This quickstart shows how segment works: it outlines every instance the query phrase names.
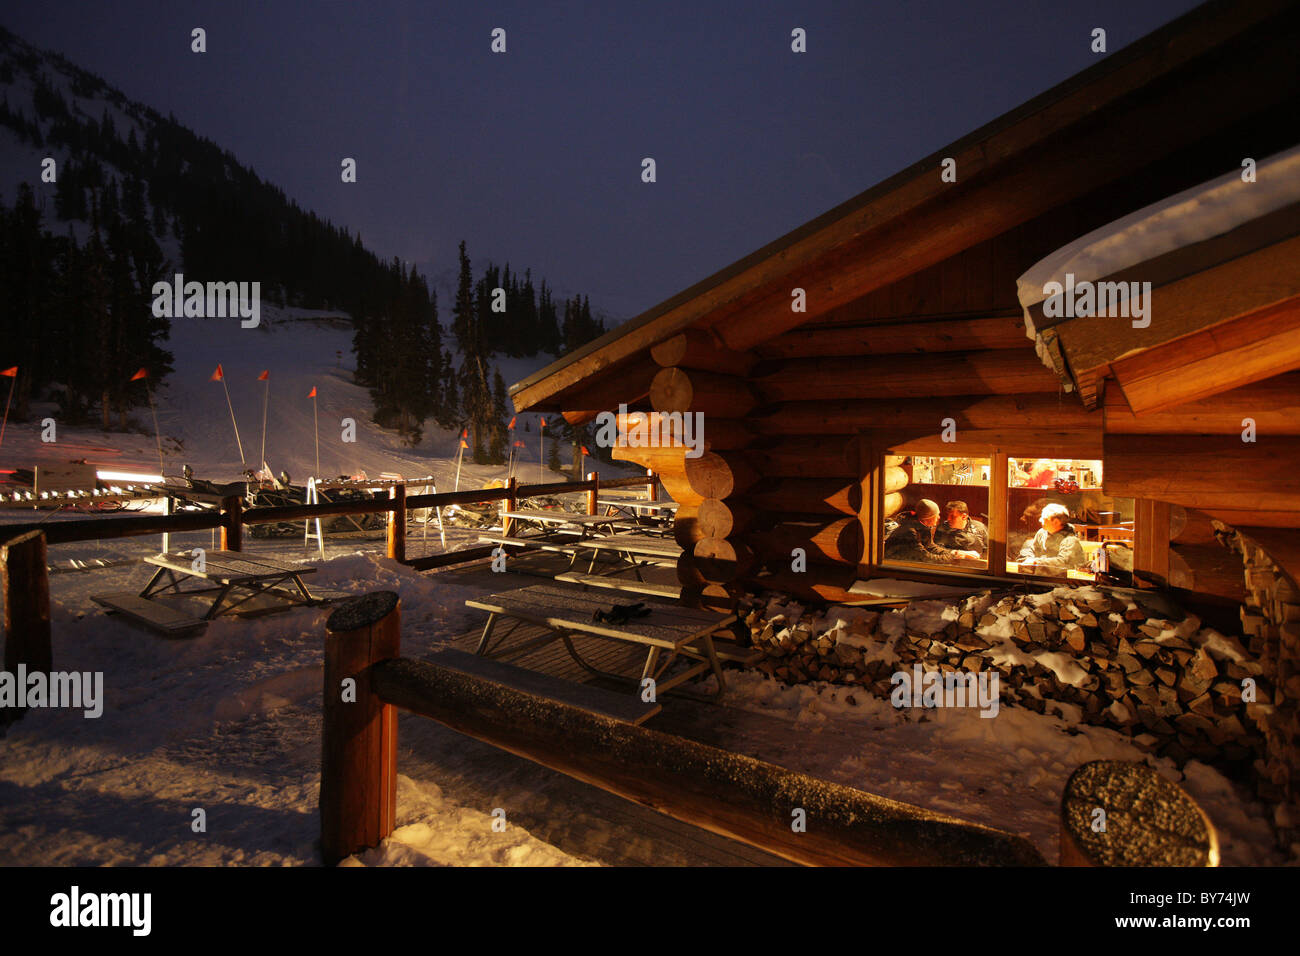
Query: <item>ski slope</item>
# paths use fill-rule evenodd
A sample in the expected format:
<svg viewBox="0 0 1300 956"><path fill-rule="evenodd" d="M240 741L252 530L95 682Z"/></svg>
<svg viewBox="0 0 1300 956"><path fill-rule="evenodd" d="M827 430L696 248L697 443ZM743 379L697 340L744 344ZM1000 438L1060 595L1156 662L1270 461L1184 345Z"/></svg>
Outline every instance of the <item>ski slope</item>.
<svg viewBox="0 0 1300 956"><path fill-rule="evenodd" d="M299 484L316 471L316 424L310 390L317 388L320 470L323 476L391 474L414 480L431 476L439 492L454 489L460 433L427 422L420 444L408 448L396 434L373 423L369 391L353 383L352 326L344 315L262 305L260 326L245 330L237 318L175 318L166 346L173 354L174 370L161 385L153 384L165 475L178 475L187 463L197 476L216 481L234 480L260 463L263 444L263 402L266 397L265 460L275 474L284 469ZM56 405L34 403L31 421L9 423L0 452L0 468L50 466L82 458L106 470L158 475L159 459L149 407L136 408L133 417L139 431L113 432L58 422ZM527 445L517 451L516 472L522 481L559 480L558 474L538 467L549 455L551 438L542 449L538 414L520 414L515 435ZM531 359L498 358L493 362L509 383L521 379L549 361L549 355ZM464 461L459 487L478 487L507 473L505 466L480 466ZM54 417L55 442L42 441L43 420ZM344 442L344 419L355 422L355 442ZM231 407L220 382L210 380L219 363L222 367ZM229 407L233 409L246 464L242 462ZM601 464L602 472L621 475L633 472ZM268 382L257 381L263 370L270 372ZM121 369L124 379L137 370Z"/></svg>

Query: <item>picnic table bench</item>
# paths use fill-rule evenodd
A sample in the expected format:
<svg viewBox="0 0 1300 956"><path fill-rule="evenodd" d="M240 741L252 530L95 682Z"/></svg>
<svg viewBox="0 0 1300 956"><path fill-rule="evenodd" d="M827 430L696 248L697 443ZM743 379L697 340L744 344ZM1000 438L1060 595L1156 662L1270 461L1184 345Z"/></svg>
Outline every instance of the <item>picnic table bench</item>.
<svg viewBox="0 0 1300 956"><path fill-rule="evenodd" d="M194 556L182 553L162 553L146 557L143 561L158 568L140 593L120 592L91 596L96 603L168 634L174 634L195 629L222 614L229 614L262 598L271 597L273 604L259 608L264 611L295 606L314 605L341 596L340 592L319 592L313 596L301 576L316 572L314 567L304 567L270 557L223 550L204 551L202 563ZM211 598L201 617L193 615L158 601L159 597L201 598L207 604L209 594ZM183 587L186 582L200 582L200 587Z"/></svg>
<svg viewBox="0 0 1300 956"><path fill-rule="evenodd" d="M615 624L594 620L596 610L609 610L609 602L596 594L546 584L537 585L466 601L466 606L487 611L489 615L475 653L481 657L496 658L508 653L517 655L560 639L575 662L595 675L624 680L628 677L601 671L581 658L571 640L575 633L645 646L647 653L640 680L654 679L657 692L665 692L710 669L718 681L719 695L726 686L711 634L735 620L736 615L690 609L657 602L646 602L651 609L650 615ZM501 646L522 622L538 625L551 632L512 647ZM664 680L660 679L679 656L698 662ZM515 622L492 643L496 626L503 617Z"/></svg>

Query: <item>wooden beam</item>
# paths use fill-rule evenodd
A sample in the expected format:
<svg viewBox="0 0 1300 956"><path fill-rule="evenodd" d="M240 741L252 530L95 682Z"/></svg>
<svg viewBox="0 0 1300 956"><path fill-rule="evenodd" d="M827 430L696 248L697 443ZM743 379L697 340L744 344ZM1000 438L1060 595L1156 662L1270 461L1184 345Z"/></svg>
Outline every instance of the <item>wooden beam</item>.
<svg viewBox="0 0 1300 956"><path fill-rule="evenodd" d="M1013 316L968 318L926 321L905 320L886 324L869 324L849 326L798 328L755 346L755 353L766 359L790 359L829 356L956 352L1026 348L1032 341L1026 334L1023 317L1019 314Z"/></svg>
<svg viewBox="0 0 1300 956"><path fill-rule="evenodd" d="M773 441L749 449L749 456L763 477L798 477L812 475L823 477L852 477L858 474L858 453L855 436L847 433L840 435L794 436Z"/></svg>
<svg viewBox="0 0 1300 956"><path fill-rule="evenodd" d="M1172 509L1176 507L1164 502L1138 498L1135 503L1133 570L1137 584L1143 579L1148 583L1160 586L1170 586L1170 547L1172 536L1171 527Z"/></svg>
<svg viewBox="0 0 1300 956"><path fill-rule="evenodd" d="M637 361L624 364L609 373L591 379L578 390L564 396L562 415L570 425L586 424L602 411L617 412L620 404L625 404L630 408L649 396L651 382L660 368L649 361ZM516 400L516 407L522 409Z"/></svg>
<svg viewBox="0 0 1300 956"><path fill-rule="evenodd" d="M1021 837L866 793L677 736L629 724L564 703L439 665L435 660L394 659L374 666L374 687L386 702L436 720L456 731L672 817L804 865L1043 865L1040 853ZM791 821L794 810L802 808L808 824L806 832L792 832Z"/></svg>
<svg viewBox="0 0 1300 956"><path fill-rule="evenodd" d="M818 478L787 478L767 482L751 491L746 498L760 509L768 511L813 514L834 514L857 515L862 507L862 489L858 479Z"/></svg>
<svg viewBox="0 0 1300 956"><path fill-rule="evenodd" d="M651 406L658 412L697 412L726 419L743 419L758 403L745 379L733 376L673 367L661 369L655 376L650 387Z"/></svg>
<svg viewBox="0 0 1300 956"><path fill-rule="evenodd" d="M1147 307L1150 326L1135 329L1130 318L1103 316L1075 318L1052 326L1080 389L1086 391L1110 374L1116 361L1161 347L1178 348L1179 339L1300 296L1300 282L1293 263L1300 257L1300 235L1265 247L1153 289ZM1107 279L1142 278L1141 264ZM1141 377L1142 365L1127 364L1126 377L1136 380ZM1289 370L1285 364L1255 377L1259 378ZM1140 401L1135 410L1162 407L1149 401ZM1195 394L1180 394L1175 403L1201 397Z"/></svg>
<svg viewBox="0 0 1300 956"><path fill-rule="evenodd" d="M1250 418L1259 434L1300 435L1300 372L1290 372L1215 394L1211 397L1186 402L1158 411L1145 411L1139 415L1130 408L1120 389L1107 389L1104 410L1105 431L1119 434L1204 434L1241 435L1245 427L1243 420Z"/></svg>
<svg viewBox="0 0 1300 956"><path fill-rule="evenodd" d="M996 429L959 429L956 441L946 442L942 434L935 431L915 438L916 430L880 429L871 431L877 440L895 454L985 457L995 451L1015 457L1059 457L1063 458L1102 457L1103 437L1098 421L1096 429L1048 430L1028 427Z"/></svg>
<svg viewBox="0 0 1300 956"><path fill-rule="evenodd" d="M1059 379L1042 364L1030 348L1017 351L992 351L922 355L871 356L860 358L829 357L787 360L765 375L758 369L752 383L767 403L794 401L876 398L951 396L977 394L1057 394L1061 387Z"/></svg>
<svg viewBox="0 0 1300 956"><path fill-rule="evenodd" d="M955 395L944 398L905 400L880 399L857 401L793 401L779 405L767 413L750 419L759 434L786 436L817 434L835 434L887 427L896 429L919 428L936 434L942 431L945 419L953 418L959 440L966 429L997 430L1022 428L1044 430L1079 429L1101 429L1101 416L1086 411L1072 395L1021 394L1017 395Z"/></svg>
<svg viewBox="0 0 1300 956"><path fill-rule="evenodd" d="M1300 460L1300 438L1268 436L1250 444L1229 436L1206 436L1191 440L1181 435L1105 435L1103 488L1108 495L1151 499L1208 511L1220 509L1300 511L1300 486L1295 477L1295 463Z"/></svg>
<svg viewBox="0 0 1300 956"><path fill-rule="evenodd" d="M1138 414L1166 410L1189 401L1201 400L1300 367L1300 294L1280 303L1184 337L1158 349L1149 350L1111 363L1111 368L1131 409ZM1300 239L1296 240L1292 269L1300 274Z"/></svg>
<svg viewBox="0 0 1300 956"><path fill-rule="evenodd" d="M652 347L651 355L657 364L665 368L676 367L739 376L745 376L757 358L749 353L735 352L723 347L713 335L703 329L688 329Z"/></svg>

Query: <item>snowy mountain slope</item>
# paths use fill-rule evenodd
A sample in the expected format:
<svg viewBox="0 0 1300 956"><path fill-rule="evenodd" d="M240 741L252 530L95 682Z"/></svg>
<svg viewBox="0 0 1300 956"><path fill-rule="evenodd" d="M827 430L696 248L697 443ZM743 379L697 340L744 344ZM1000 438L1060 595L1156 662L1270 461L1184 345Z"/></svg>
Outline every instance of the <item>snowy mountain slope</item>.
<svg viewBox="0 0 1300 956"><path fill-rule="evenodd" d="M242 329L238 319L174 318L167 346L173 353L174 371L154 393L167 475L176 475L188 463L201 478L233 481L243 470L225 392L211 377L218 364L222 365L248 467L256 467L262 447L264 382L256 380L263 370L270 371L266 422L266 460L275 473L285 469L297 483L316 471L312 387L318 390L320 465L322 475L394 473L411 479L432 475L439 490L452 490L455 480L459 433L428 422L423 439L414 449L372 422L368 390L352 383L351 326L346 317L264 304L259 328ZM33 421L8 425L0 455L4 467L46 465L82 458L105 467L157 474L158 457L148 408L138 409L133 417L142 431L122 433L56 425L57 442L41 441L41 419L57 414L52 405L34 407ZM528 447L517 451L521 481L560 480L557 474L537 467L549 454L549 435L544 453L539 444L539 415L519 414L516 435ZM464 462L460 487L474 487L505 474L505 466L480 466ZM501 358L494 362L508 381L515 381L534 371L538 360ZM343 441L343 419L354 419L356 442ZM631 473L602 464L602 473ZM136 370L122 369L125 378Z"/></svg>

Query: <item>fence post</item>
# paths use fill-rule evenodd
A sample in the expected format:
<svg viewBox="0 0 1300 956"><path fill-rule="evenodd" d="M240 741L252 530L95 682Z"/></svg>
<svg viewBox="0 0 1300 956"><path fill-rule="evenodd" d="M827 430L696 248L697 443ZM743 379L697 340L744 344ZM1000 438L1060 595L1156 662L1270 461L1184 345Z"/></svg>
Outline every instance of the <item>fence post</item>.
<svg viewBox="0 0 1300 956"><path fill-rule="evenodd" d="M518 484L517 477L512 475L507 479L507 486L506 511L514 513L517 509L517 488ZM503 518L503 536L509 536L511 533L513 519Z"/></svg>
<svg viewBox="0 0 1300 956"><path fill-rule="evenodd" d="M16 675L19 665L24 665L27 671L49 673L52 669L52 659L46 541L43 531L30 531L9 540L0 549L0 575L4 604L5 639L3 661L6 672ZM0 726L22 717L24 709L6 708L0 711Z"/></svg>
<svg viewBox="0 0 1300 956"><path fill-rule="evenodd" d="M169 516L175 513L173 498L168 493L164 497L164 515ZM170 551L170 532L163 531L161 538L161 552L165 554Z"/></svg>
<svg viewBox="0 0 1300 956"><path fill-rule="evenodd" d="M592 488L588 490L587 497L587 515L596 515L598 511L599 476L597 471L587 473L586 477L587 481L594 483Z"/></svg>
<svg viewBox="0 0 1300 956"><path fill-rule="evenodd" d="M394 830L396 802L397 709L373 694L370 665L400 655L400 600L395 592L379 590L345 602L327 619L324 659L324 686L320 807L322 853L328 866L360 851L377 845Z"/></svg>
<svg viewBox="0 0 1300 956"><path fill-rule="evenodd" d="M388 512L387 533L387 556L391 559L404 563L406 559L406 512L405 508L406 490L404 484L397 484L389 488L389 498L397 504L393 511Z"/></svg>
<svg viewBox="0 0 1300 956"><path fill-rule="evenodd" d="M220 545L221 550L238 552L242 551L242 533L243 529L242 514L242 499L238 495L221 499L221 513L224 519L221 526Z"/></svg>

